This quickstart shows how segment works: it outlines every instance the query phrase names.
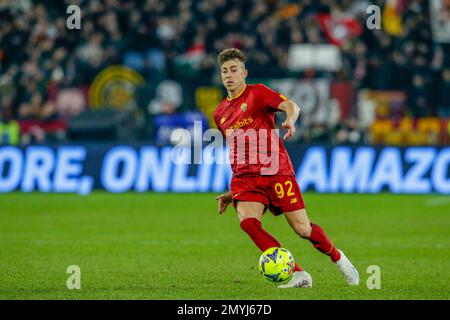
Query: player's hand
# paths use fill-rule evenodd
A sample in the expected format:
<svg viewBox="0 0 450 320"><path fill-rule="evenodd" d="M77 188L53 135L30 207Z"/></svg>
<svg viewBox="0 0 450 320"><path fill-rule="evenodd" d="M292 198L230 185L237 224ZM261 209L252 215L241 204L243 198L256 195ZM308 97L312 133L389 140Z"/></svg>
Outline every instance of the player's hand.
<svg viewBox="0 0 450 320"><path fill-rule="evenodd" d="M284 135L283 140L287 140L293 137L296 131L295 126L293 122L289 120L286 120L282 125L283 128L288 130L286 134Z"/></svg>
<svg viewBox="0 0 450 320"><path fill-rule="evenodd" d="M218 213L220 214L224 213L226 209L228 206L232 201L231 193L225 193L227 194L223 194L216 197L215 199L218 200Z"/></svg>

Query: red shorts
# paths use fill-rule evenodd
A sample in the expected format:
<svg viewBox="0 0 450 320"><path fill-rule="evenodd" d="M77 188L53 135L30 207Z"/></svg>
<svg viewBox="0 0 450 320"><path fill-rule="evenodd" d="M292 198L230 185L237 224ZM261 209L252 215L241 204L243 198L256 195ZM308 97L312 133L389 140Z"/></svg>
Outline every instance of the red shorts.
<svg viewBox="0 0 450 320"><path fill-rule="evenodd" d="M294 176L283 175L267 176L258 176L250 176L234 177L232 178L230 187L232 196L233 206L236 208L237 201L246 201L263 203L265 206L264 212L268 209L275 215L279 215L285 212L290 212L306 208L297 182Z"/></svg>

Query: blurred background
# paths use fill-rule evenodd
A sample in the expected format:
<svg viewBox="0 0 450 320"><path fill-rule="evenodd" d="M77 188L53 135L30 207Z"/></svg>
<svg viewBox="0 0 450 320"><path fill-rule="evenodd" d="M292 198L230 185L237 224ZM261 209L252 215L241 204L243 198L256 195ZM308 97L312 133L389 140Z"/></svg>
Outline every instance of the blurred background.
<svg viewBox="0 0 450 320"><path fill-rule="evenodd" d="M258 1L244 0L134 0L50 1L8 0L0 2L0 144L26 145L32 143L95 141L128 142L144 141L162 145L170 143L170 133L177 128L191 129L194 120L202 121L204 129L214 126L211 116L214 109L226 94L222 88L216 58L220 50L234 46L246 52L249 83L262 82L278 90L302 106L300 129L293 142L314 142L388 145L440 145L449 143L450 91L450 0L413 1L399 0L374 1L362 0L309 0L299 1L277 0ZM70 30L65 26L70 14L65 12L70 4L77 4L81 11L81 29ZM367 7L379 5L381 29L369 30Z"/></svg>
<svg viewBox="0 0 450 320"><path fill-rule="evenodd" d="M449 275L450 234L450 0L50 0L46 1L0 0L0 299L339 299L449 299ZM292 233L283 219L266 214L267 226L311 273L318 289L295 295L263 284L257 268L259 253L249 242L247 235L240 231L232 208L224 215L218 215L215 197L228 189L232 173L228 163L175 163L171 134L176 129L213 128L212 112L226 95L220 80L217 53L228 47L240 48L247 55L248 83L263 83L298 103L302 110L295 137L286 143L309 214L351 258L361 275L359 290L344 290L344 283L326 256L318 257L315 249ZM69 290L68 266L82 269L82 290ZM204 147L199 149L204 159L223 159L227 149ZM372 266L382 270L382 291L369 288ZM76 29L76 11L70 5L79 6L80 29ZM278 112L278 128L285 114Z"/></svg>
<svg viewBox="0 0 450 320"><path fill-rule="evenodd" d="M246 54L246 66L249 72L248 83L263 83L297 102L302 110L296 135L286 144L303 191L376 193L385 190L395 193L450 193L450 80L450 0L408 1L402 0L358 1L342 0L299 1L279 0L148 0L38 1L0 1L0 145L0 192L37 190L44 191L88 193L95 188L116 192L135 191L220 192L227 188L231 173L228 165L191 165L188 169L170 160L171 134L179 128L195 133L194 124L204 130L215 127L212 114L226 93L221 83L217 56L224 48L237 47ZM279 128L284 116L281 112L275 117Z"/></svg>

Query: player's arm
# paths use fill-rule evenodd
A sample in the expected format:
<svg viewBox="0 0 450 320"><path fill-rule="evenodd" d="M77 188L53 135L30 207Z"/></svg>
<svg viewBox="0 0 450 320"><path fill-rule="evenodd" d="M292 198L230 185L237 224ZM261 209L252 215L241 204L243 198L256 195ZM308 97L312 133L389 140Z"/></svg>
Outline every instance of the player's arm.
<svg viewBox="0 0 450 320"><path fill-rule="evenodd" d="M219 201L218 204L218 213L220 214L224 213L227 207L232 201L231 191L230 193L227 193L217 196L215 199Z"/></svg>
<svg viewBox="0 0 450 320"><path fill-rule="evenodd" d="M284 135L283 139L285 140L290 139L294 135L296 130L295 128L295 124L299 116L300 111L300 107L294 102L291 100L285 100L279 104L278 109L286 112L286 120L283 122L282 127L288 130L286 134Z"/></svg>
<svg viewBox="0 0 450 320"><path fill-rule="evenodd" d="M231 192L230 192L219 195L214 199L218 200L218 213L220 214L224 213L227 207L232 201ZM218 116L214 115L214 120L217 127L223 136L225 137L224 133L220 129L220 124L218 120Z"/></svg>

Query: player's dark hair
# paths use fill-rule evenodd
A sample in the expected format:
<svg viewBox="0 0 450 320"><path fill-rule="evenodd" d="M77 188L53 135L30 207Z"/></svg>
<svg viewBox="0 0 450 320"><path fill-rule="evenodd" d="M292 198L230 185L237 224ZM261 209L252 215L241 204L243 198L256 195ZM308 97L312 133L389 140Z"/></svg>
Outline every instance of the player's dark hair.
<svg viewBox="0 0 450 320"><path fill-rule="evenodd" d="M226 49L219 53L218 58L218 62L220 66L227 61L235 59L237 59L240 61L244 64L245 64L245 57L243 53L239 49L235 48L228 48L230 49Z"/></svg>

